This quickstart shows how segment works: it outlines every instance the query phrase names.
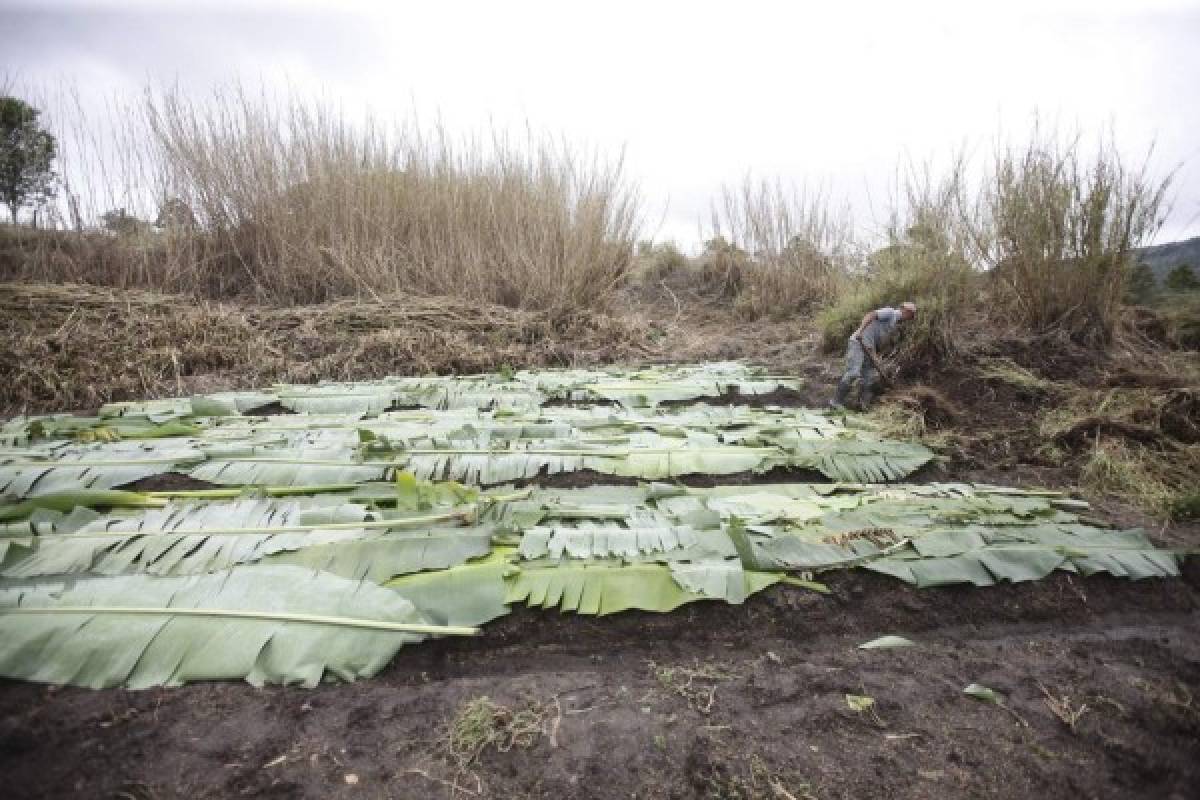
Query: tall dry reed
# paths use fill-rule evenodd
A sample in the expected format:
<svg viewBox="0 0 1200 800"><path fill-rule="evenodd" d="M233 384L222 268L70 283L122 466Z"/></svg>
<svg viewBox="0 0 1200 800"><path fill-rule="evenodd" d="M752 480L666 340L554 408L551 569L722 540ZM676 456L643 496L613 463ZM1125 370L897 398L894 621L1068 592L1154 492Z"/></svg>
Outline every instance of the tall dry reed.
<svg viewBox="0 0 1200 800"><path fill-rule="evenodd" d="M738 187L725 186L711 210L710 233L714 262L724 274L716 276L726 292L736 295L736 303L749 317L794 312L831 299L857 254L854 232L848 209L832 207L825 193L747 177Z"/></svg>
<svg viewBox="0 0 1200 800"><path fill-rule="evenodd" d="M561 311L604 305L630 266L639 223L639 197L618 160L606 160L544 137L509 138L499 133L457 138L442 128L384 124L369 115L354 117L332 106L232 89L200 102L175 90L147 93L139 102L113 107L105 124L81 118L79 103L71 120L75 158L64 165L63 227L88 228L108 205L160 224L122 233L117 244L90 236L66 245L56 241L57 257L25 259L21 278L49 280L71 279L122 286L147 286L214 296L249 296L269 302L300 303L401 291L446 294L516 307Z"/></svg>
<svg viewBox="0 0 1200 800"><path fill-rule="evenodd" d="M1112 339L1135 248L1147 242L1162 225L1167 193L1173 176L1155 177L1146 162L1131 168L1109 141L1102 142L1093 154L1084 150L1078 138L1065 141L1037 130L1026 144L998 149L978 198L975 233L980 259L993 269L996 299L1024 326L1038 333L1058 328L1080 343L1102 345Z"/></svg>

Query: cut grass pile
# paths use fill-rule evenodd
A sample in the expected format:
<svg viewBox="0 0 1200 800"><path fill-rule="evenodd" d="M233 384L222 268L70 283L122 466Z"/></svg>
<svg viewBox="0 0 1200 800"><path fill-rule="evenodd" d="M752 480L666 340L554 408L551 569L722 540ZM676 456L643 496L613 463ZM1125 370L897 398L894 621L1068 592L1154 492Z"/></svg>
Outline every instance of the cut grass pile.
<svg viewBox="0 0 1200 800"><path fill-rule="evenodd" d="M7 346L0 353L0 413L86 409L112 402L288 382L371 378L386 374L409 375L493 371L507 365L560 366L629 360L643 356L650 327L638 317L589 314L557 319L545 312L523 311L441 297L394 295L367 302L344 301L313 306L282 308L200 302L186 297L139 290L116 290L82 285L0 284L0 336Z"/></svg>

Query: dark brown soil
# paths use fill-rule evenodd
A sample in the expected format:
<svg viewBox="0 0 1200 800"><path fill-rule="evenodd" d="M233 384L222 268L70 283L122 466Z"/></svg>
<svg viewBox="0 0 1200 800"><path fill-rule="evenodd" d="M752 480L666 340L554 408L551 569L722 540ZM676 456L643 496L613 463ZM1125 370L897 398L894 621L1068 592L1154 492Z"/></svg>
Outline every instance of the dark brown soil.
<svg viewBox="0 0 1200 800"><path fill-rule="evenodd" d="M283 415L294 415L296 412L286 408L280 402L273 402L257 408L253 409L247 413L252 416L265 417Z"/></svg>
<svg viewBox="0 0 1200 800"><path fill-rule="evenodd" d="M786 388L778 388L768 393L756 394L743 394L731 389L718 397L704 397L682 401L667 401L661 404L663 408L683 408L700 404L716 406L741 406L759 408L772 406L781 407L821 407L830 399L823 396L825 387L819 387L817 392L813 387L806 385L804 391Z"/></svg>
<svg viewBox="0 0 1200 800"><path fill-rule="evenodd" d="M218 488L216 484L194 478L181 473L169 472L141 479L120 487L125 490L137 492L174 491L188 491Z"/></svg>
<svg viewBox="0 0 1200 800"><path fill-rule="evenodd" d="M0 684L0 760L8 797L467 797L888 798L915 797L1192 797L1200 772L1200 575L1192 566L1186 580L1131 581L1063 576L1029 585L916 591L882 576L854 572L829 576L830 596L778 586L738 607L698 603L668 615L629 613L602 620L522 609L488 627L479 639L435 642L408 648L378 678L353 685L260 689L238 684L203 684L168 690L99 692L25 684ZM452 760L443 734L464 703L481 698L541 717L525 747L485 748L475 762L461 768ZM910 649L863 651L855 646L882 634L903 634L919 643ZM980 683L1006 695L1003 709L962 694L967 684ZM847 707L846 694L875 697L875 714L858 714ZM1072 728L1053 713L1047 697L1081 713Z"/></svg>
<svg viewBox="0 0 1200 800"><path fill-rule="evenodd" d="M785 483L829 483L829 479L819 472L795 468L775 468L760 474L747 471L724 475L711 475L701 474L680 476L672 481L682 485L697 488L707 488L724 485L739 485ZM635 478L607 475L587 469L550 475L541 474L537 478L515 482L518 487L533 485L558 489L581 488L600 485L635 486L645 482Z"/></svg>

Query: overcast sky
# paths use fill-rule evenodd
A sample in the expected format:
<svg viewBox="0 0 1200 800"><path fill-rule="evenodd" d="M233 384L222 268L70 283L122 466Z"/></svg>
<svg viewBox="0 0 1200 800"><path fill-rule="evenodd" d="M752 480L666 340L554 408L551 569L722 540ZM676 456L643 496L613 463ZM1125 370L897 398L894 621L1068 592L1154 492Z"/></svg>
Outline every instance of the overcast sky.
<svg viewBox="0 0 1200 800"><path fill-rule="evenodd" d="M1160 241L1200 234L1200 0L1005 0L1001 2L750 2L451 2L92 2L0 0L0 72L30 83L67 79L94 95L174 82L195 93L232 80L268 83L338 98L348 106L368 104L382 115L439 114L454 129L531 125L613 153L624 147L628 169L643 187L648 231L690 245L698 241L697 225L720 186L750 173L819 185L852 205L860 220L879 219L898 160L935 161L963 144L985 152L999 137L1020 138L1036 117L1091 134L1111 128L1122 153L1136 161L1155 143L1154 165L1164 171L1180 166L1174 214Z"/></svg>

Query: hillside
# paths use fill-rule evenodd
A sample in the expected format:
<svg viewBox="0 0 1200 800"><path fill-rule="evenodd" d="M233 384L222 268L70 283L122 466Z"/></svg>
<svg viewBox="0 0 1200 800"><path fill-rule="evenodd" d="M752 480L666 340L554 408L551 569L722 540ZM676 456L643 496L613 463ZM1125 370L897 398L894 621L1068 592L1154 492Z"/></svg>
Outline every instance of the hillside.
<svg viewBox="0 0 1200 800"><path fill-rule="evenodd" d="M1151 269L1159 286L1163 284L1167 274L1178 265L1187 263L1200 278L1200 237L1194 237L1190 239L1140 248L1136 251L1139 261L1148 265Z"/></svg>

